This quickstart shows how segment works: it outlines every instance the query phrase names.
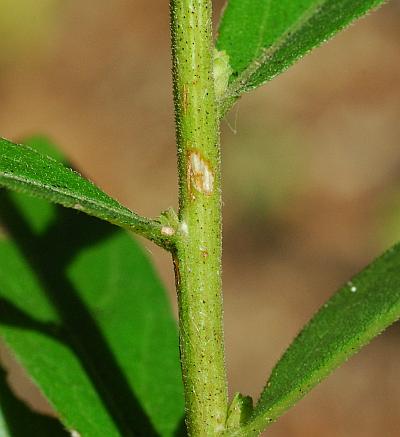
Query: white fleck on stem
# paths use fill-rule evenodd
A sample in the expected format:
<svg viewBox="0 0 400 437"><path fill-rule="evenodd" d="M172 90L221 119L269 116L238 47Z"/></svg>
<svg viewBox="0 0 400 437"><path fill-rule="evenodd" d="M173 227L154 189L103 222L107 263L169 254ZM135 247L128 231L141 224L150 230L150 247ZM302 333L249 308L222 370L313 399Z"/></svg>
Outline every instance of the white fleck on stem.
<svg viewBox="0 0 400 437"><path fill-rule="evenodd" d="M190 182L193 187L198 191L207 195L211 195L213 193L214 185L214 176L207 162L201 157L200 153L196 151L192 151L190 154L190 157L188 161L189 169L188 174L190 178Z"/></svg>

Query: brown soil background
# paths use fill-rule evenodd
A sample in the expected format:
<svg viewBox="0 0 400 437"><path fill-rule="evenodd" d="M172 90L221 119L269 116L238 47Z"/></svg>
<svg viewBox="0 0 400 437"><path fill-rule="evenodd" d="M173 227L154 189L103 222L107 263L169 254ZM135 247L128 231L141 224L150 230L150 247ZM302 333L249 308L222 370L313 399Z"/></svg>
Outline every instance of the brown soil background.
<svg viewBox="0 0 400 437"><path fill-rule="evenodd" d="M396 0L362 21L304 59L273 82L243 98L223 123L224 207L224 275L227 361L231 389L257 396L271 368L304 323L331 294L353 274L400 237L400 1ZM48 134L86 175L127 206L145 215L154 216L161 210L177 204L177 188L169 46L168 2L159 0L60 1L0 0L0 135L16 140L35 133ZM269 430L269 437L394 437L400 435L400 332L396 324L331 376ZM170 258L158 248L148 245L176 307ZM17 375L20 396L31 392ZM223 2L215 1L216 10Z"/></svg>

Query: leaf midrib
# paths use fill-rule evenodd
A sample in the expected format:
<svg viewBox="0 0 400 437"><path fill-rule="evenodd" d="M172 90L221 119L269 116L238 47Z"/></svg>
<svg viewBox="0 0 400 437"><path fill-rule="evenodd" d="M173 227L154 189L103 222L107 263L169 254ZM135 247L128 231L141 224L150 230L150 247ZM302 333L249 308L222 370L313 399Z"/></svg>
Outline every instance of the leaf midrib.
<svg viewBox="0 0 400 437"><path fill-rule="evenodd" d="M141 222L140 217L138 216L128 209L122 206L117 207L105 202L100 201L96 201L88 197L71 192L71 190L45 184L26 177L19 176L6 172L0 172L0 179L9 179L29 186L33 186L40 189L46 190L51 197L51 193L63 195L63 197L90 205L104 211L107 216L110 212L120 216L125 217L130 224L136 225L138 221ZM82 209L79 207L75 207L75 209ZM83 207L84 209L84 205L79 205Z"/></svg>
<svg viewBox="0 0 400 437"><path fill-rule="evenodd" d="M267 1L267 5L265 7L263 14L259 31L258 40L257 46L254 52L255 57L261 48L262 50L262 43L263 35L265 28L267 20L268 22L269 13L271 9L271 6L272 0L265 0Z"/></svg>
<svg viewBox="0 0 400 437"><path fill-rule="evenodd" d="M296 20L293 23L270 47L264 48L259 56L253 60L245 70L231 83L226 92L225 97L223 100L222 106L233 98L239 97L241 90L262 65L266 63L269 58L284 45L287 40L288 36L298 32L302 29L315 14L317 10L322 8L329 0L321 0L311 6ZM281 70L271 77L263 82L265 82L272 79L275 76L281 73Z"/></svg>

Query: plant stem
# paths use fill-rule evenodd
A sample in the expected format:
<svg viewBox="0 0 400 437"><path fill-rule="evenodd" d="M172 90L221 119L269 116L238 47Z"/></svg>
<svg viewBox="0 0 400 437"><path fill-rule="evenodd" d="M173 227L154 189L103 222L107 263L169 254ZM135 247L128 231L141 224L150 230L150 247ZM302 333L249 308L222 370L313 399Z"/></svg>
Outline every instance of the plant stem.
<svg viewBox="0 0 400 437"><path fill-rule="evenodd" d="M224 431L227 408L227 389L223 337L221 275L221 256L222 252L221 229L221 182L218 111L215 97L213 73L212 2L208 0L171 0L171 17L174 93L177 135L179 184L179 214L180 226L175 250L173 254L175 267L179 309L180 348L186 407L186 422L189 436L212 436Z"/></svg>

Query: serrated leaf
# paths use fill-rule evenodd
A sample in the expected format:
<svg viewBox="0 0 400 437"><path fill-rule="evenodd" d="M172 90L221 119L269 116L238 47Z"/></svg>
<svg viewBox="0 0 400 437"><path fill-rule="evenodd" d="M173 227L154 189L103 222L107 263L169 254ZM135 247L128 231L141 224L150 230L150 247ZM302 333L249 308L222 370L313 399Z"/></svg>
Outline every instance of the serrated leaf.
<svg viewBox="0 0 400 437"><path fill-rule="evenodd" d="M52 205L53 213L41 216L40 223L31 216L42 207L38 199L29 198L32 213L25 215L20 205L21 194L2 192L0 199L0 221L6 230L6 237L0 240L0 333L6 343L57 412L67 429L78 431L82 437L124 436L173 436L180 425L183 412L183 395L179 364L177 330L165 292L142 249L128 234L93 218Z"/></svg>
<svg viewBox="0 0 400 437"><path fill-rule="evenodd" d="M147 237L163 247L169 246L161 232L162 226L156 221L144 218L134 213L120 204L82 176L54 159L40 153L28 146L13 143L0 137L0 186L25 193L81 211L101 219L131 230Z"/></svg>
<svg viewBox="0 0 400 437"><path fill-rule="evenodd" d="M325 41L356 19L384 2L384 0L228 0L219 28L219 34L216 44L218 50L225 51L229 58L230 65L233 71L223 105L225 110L243 93L257 87L281 73L311 50Z"/></svg>
<svg viewBox="0 0 400 437"><path fill-rule="evenodd" d="M396 245L389 251L377 259L368 267L357 275L328 301L305 327L287 350L274 369L249 421L243 428L229 434L233 436L256 436L269 424L274 421L335 369L386 328L400 318L400 245Z"/></svg>
<svg viewBox="0 0 400 437"><path fill-rule="evenodd" d="M23 402L16 397L7 384L5 371L0 366L0 437L24 437L29 436L52 437L67 437L71 434L64 430L61 424L57 419L43 415L33 411Z"/></svg>

